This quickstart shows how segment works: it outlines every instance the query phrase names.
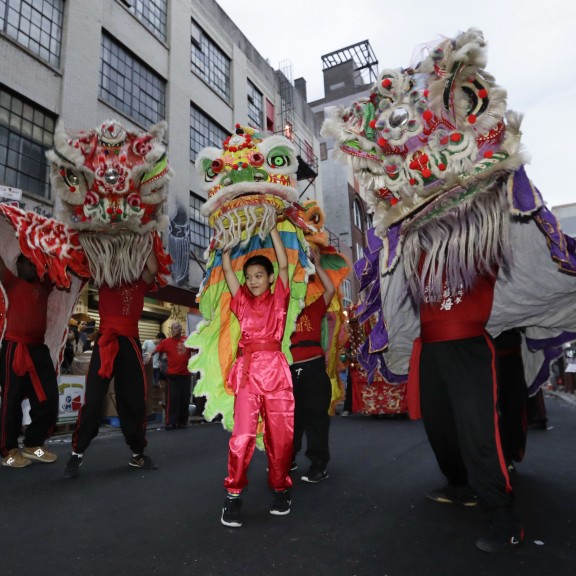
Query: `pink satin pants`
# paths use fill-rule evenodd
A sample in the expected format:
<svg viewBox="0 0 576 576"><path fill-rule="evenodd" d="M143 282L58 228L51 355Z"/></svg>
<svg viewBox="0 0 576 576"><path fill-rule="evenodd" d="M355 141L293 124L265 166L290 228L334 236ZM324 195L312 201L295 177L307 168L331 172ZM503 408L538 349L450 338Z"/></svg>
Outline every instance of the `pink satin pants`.
<svg viewBox="0 0 576 576"><path fill-rule="evenodd" d="M278 491L289 489L293 485L289 473L293 455L294 413L294 399L292 390L288 389L262 395L251 394L241 389L235 397L234 429L229 443L228 475L223 484L228 492L239 494L247 484L247 471L255 448L258 418L261 413L264 424L264 443L268 458L268 483L271 488Z"/></svg>

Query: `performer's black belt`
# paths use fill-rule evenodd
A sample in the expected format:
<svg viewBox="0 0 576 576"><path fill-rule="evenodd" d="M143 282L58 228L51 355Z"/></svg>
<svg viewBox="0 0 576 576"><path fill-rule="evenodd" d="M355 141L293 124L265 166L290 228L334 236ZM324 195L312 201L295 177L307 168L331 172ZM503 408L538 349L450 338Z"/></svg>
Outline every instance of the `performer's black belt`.
<svg viewBox="0 0 576 576"><path fill-rule="evenodd" d="M290 346L290 348L301 347L321 347L321 343L317 341L307 340L303 340L299 342Z"/></svg>

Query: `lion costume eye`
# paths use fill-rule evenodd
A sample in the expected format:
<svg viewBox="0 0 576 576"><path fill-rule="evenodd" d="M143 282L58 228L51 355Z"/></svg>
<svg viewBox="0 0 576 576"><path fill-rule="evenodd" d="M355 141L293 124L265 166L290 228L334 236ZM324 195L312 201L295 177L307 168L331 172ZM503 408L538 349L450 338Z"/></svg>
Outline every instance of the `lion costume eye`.
<svg viewBox="0 0 576 576"><path fill-rule="evenodd" d="M63 178L68 187L76 187L76 188L80 185L81 181L79 176L75 170L71 168L67 168L63 174Z"/></svg>
<svg viewBox="0 0 576 576"><path fill-rule="evenodd" d="M283 146L279 146L274 148L268 153L266 161L268 165L272 168L283 168L291 165L291 155L290 150Z"/></svg>
<svg viewBox="0 0 576 576"><path fill-rule="evenodd" d="M221 159L209 160L211 159L204 159L202 162L202 167L204 174L204 178L205 182L212 182L222 170L224 164Z"/></svg>

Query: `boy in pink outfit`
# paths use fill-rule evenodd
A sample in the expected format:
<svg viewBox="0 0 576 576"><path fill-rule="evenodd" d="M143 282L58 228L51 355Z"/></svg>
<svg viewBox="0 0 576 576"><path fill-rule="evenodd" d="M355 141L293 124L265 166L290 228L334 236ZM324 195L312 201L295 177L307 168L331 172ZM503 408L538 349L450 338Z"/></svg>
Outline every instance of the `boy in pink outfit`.
<svg viewBox="0 0 576 576"><path fill-rule="evenodd" d="M272 293L271 287L275 279L272 263L267 257L260 255L253 256L246 261L243 268L245 283L241 284L232 268L229 249L224 250L222 256L224 275L232 296L230 308L240 323L241 333L236 360L228 377L228 384L235 394L234 415L234 427L229 444L228 475L224 483L227 493L222 512L221 521L223 525L236 528L242 526L241 507L241 492L247 484L247 470L255 448L258 421L260 414L264 422L264 442L269 462L268 483L274 491L274 499L269 512L274 515L289 515L291 502L289 489L292 485L289 472L291 462L294 425L294 402L290 369L281 347L290 295L288 280L288 263L286 251L276 227L270 233L276 255L278 267L278 280Z"/></svg>

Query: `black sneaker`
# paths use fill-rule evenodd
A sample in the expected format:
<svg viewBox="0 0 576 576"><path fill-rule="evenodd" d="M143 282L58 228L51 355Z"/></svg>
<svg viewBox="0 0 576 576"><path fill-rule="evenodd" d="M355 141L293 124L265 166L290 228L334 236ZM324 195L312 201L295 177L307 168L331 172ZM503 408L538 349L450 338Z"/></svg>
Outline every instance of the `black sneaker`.
<svg viewBox="0 0 576 576"><path fill-rule="evenodd" d="M310 483L318 483L329 478L328 474L325 467L319 467L316 465L312 465L307 473L301 477L302 481Z"/></svg>
<svg viewBox="0 0 576 576"><path fill-rule="evenodd" d="M471 507L476 506L478 502L476 494L471 489L469 486L458 486L448 485L443 488L426 493L427 498L435 502L459 505L466 507Z"/></svg>
<svg viewBox="0 0 576 576"><path fill-rule="evenodd" d="M519 545L523 539L524 535L522 524L518 520L510 519L504 522L492 521L490 525L490 529L488 535L477 540L475 545L481 550L490 553L503 553L508 552Z"/></svg>
<svg viewBox="0 0 576 576"><path fill-rule="evenodd" d="M228 527L238 528L242 526L242 518L241 511L242 501L240 497L231 497L227 496L225 499L223 509L222 507L221 522L222 524Z"/></svg>
<svg viewBox="0 0 576 576"><path fill-rule="evenodd" d="M66 465L63 475L63 477L69 479L76 478L79 473L79 468L82 464L82 457L77 455L71 455L71 456Z"/></svg>
<svg viewBox="0 0 576 576"><path fill-rule="evenodd" d="M129 466L141 469L154 470L158 468L158 467L150 457L146 455L142 454L137 454L131 458L129 462Z"/></svg>
<svg viewBox="0 0 576 576"><path fill-rule="evenodd" d="M291 464L290 471L290 472L294 471L298 469L298 465L296 461L294 459Z"/></svg>
<svg viewBox="0 0 576 576"><path fill-rule="evenodd" d="M291 500L289 490L285 490L283 491L275 491L273 501L269 511L273 515L286 515L290 513Z"/></svg>

